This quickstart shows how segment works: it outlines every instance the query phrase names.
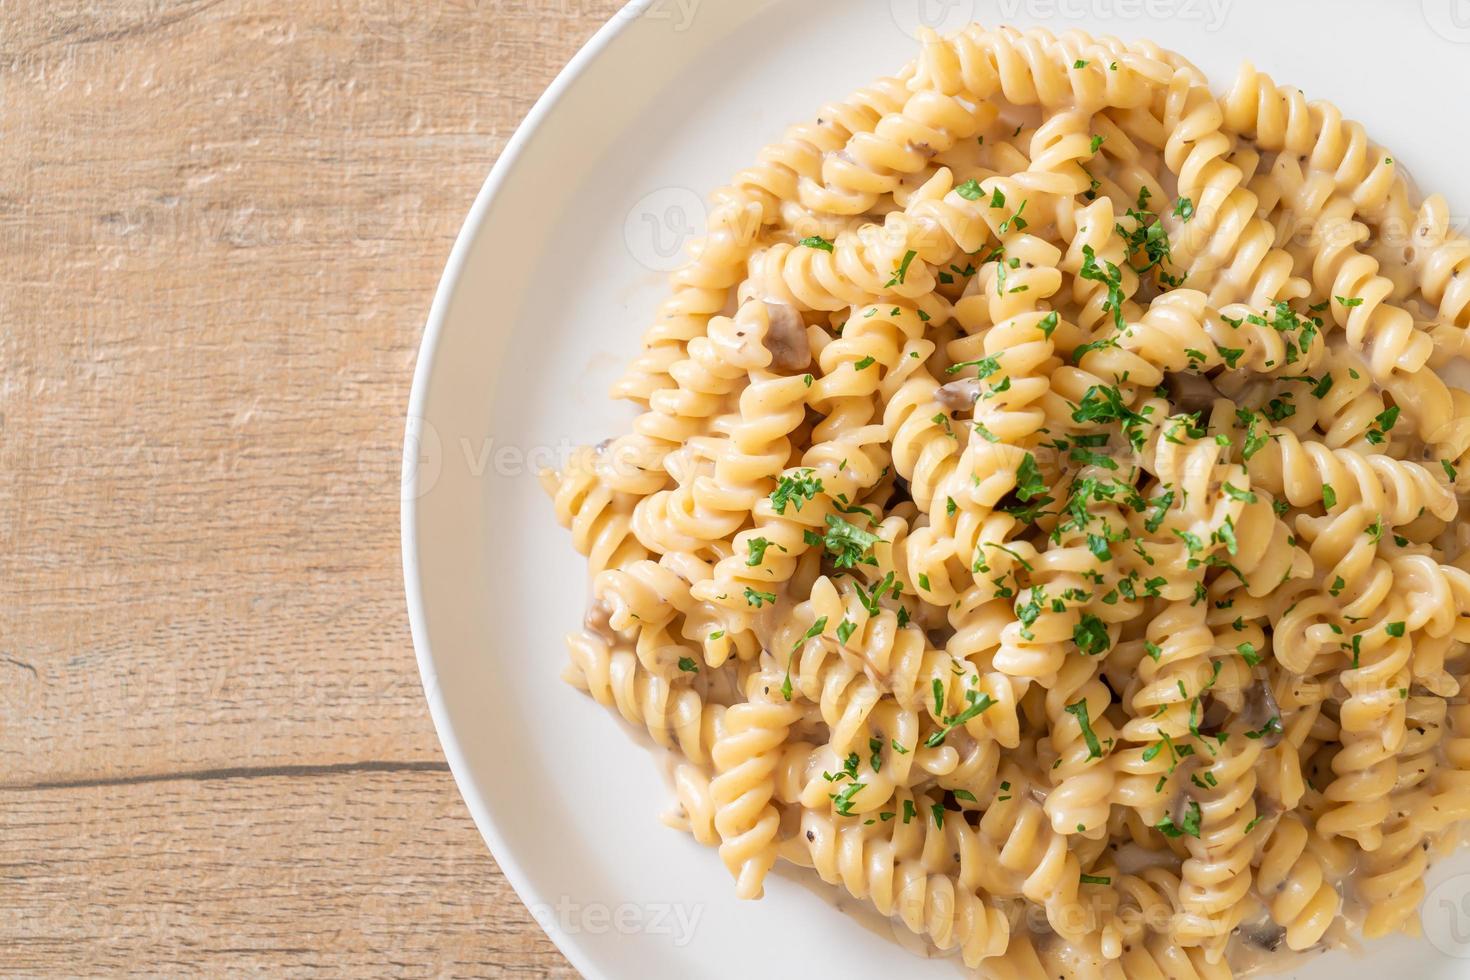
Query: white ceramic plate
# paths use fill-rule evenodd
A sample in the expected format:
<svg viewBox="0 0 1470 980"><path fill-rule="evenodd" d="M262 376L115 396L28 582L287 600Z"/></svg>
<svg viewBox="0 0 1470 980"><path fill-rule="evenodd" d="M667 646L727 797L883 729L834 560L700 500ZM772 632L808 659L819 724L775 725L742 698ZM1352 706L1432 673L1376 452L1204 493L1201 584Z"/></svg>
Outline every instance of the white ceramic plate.
<svg viewBox="0 0 1470 980"><path fill-rule="evenodd" d="M581 620L585 572L535 480L537 468L564 459L570 447L621 432L633 413L604 397L662 297L664 274L703 219L701 200L792 123L911 58L920 21L951 31L972 19L1151 38L1180 51L1225 85L1243 58L1360 118L1421 181L1463 209L1470 201L1458 180L1470 155L1470 131L1454 122L1470 70L1470 0L1281 2L1274 0L655 0L621 13L581 52L537 105L493 170L455 246L429 320L413 388L405 461L403 544L410 615L427 697L453 773L479 828L516 889L570 960L590 978L781 977L958 976L954 961L918 962L886 933L857 923L799 877L777 876L762 903L739 903L716 855L658 823L668 795L657 764L619 721L560 681L564 634ZM1425 923L1434 942L1397 939L1372 948L1371 961L1431 979L1470 975L1470 877L1461 861L1435 874ZM1361 965L1334 953L1295 974L1313 978Z"/></svg>

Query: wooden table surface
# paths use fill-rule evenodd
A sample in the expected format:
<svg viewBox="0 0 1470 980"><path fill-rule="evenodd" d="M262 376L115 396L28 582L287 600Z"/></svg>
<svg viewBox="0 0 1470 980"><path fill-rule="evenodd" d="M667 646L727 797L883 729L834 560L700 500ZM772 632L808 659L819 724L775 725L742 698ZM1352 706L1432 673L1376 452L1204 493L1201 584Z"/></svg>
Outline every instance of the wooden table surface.
<svg viewBox="0 0 1470 980"><path fill-rule="evenodd" d="M402 422L423 319L454 236L495 156L553 75L618 5L612 0L6 0L0 13L0 534L0 974L153 974L575 976L506 884L471 823L445 765L419 689L401 584L397 509Z"/></svg>

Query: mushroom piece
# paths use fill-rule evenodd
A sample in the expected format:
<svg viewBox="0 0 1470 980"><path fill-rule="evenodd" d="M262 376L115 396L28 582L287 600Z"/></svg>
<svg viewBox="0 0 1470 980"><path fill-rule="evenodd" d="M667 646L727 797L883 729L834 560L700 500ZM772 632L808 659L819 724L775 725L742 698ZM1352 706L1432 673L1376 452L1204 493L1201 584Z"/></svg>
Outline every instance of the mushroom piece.
<svg viewBox="0 0 1470 980"><path fill-rule="evenodd" d="M1282 804L1259 785L1253 795L1253 802L1256 808L1258 819L1264 822L1274 820L1282 814L1283 810Z"/></svg>
<svg viewBox="0 0 1470 980"><path fill-rule="evenodd" d="M798 312L788 304L765 299L764 303L768 316L768 326L763 342L772 357L771 366L776 370L784 372L794 372L806 369L811 363L811 352L804 321Z"/></svg>
<svg viewBox="0 0 1470 980"><path fill-rule="evenodd" d="M1194 798L1191 791L1186 788L1181 788L1176 794L1169 809L1169 817L1175 827L1184 828L1190 820L1192 803L1197 809L1198 803Z"/></svg>
<svg viewBox="0 0 1470 980"><path fill-rule="evenodd" d="M948 411L953 412L971 410L980 395L980 381L972 377L950 382L938 388L935 394L936 401Z"/></svg>
<svg viewBox="0 0 1470 980"><path fill-rule="evenodd" d="M584 619L584 626L587 631L598 636L611 643L616 641L617 636L610 623L612 612L611 606L603 599L597 599L588 606Z"/></svg>
<svg viewBox="0 0 1470 980"><path fill-rule="evenodd" d="M1224 730L1231 713L1230 707L1217 697L1207 694L1201 700L1204 707L1203 714L1199 722L1198 727L1201 734L1212 736Z"/></svg>
<svg viewBox="0 0 1470 980"><path fill-rule="evenodd" d="M948 622L926 629L925 632L931 646L937 649L944 649L957 631Z"/></svg>
<svg viewBox="0 0 1470 980"><path fill-rule="evenodd" d="M1208 412L1213 406L1215 400L1224 396L1206 376L1182 372L1168 372L1166 376L1166 382L1175 408L1184 412Z"/></svg>
<svg viewBox="0 0 1470 980"><path fill-rule="evenodd" d="M1240 938L1245 942L1267 952L1274 952L1280 948L1286 937L1286 929L1265 917L1258 920L1238 927Z"/></svg>
<svg viewBox="0 0 1470 980"><path fill-rule="evenodd" d="M1282 738L1280 708L1266 679L1259 679L1245 691L1245 701L1238 718L1255 732L1260 732L1263 746L1270 748L1278 745ZM1274 719L1276 725L1271 724Z"/></svg>

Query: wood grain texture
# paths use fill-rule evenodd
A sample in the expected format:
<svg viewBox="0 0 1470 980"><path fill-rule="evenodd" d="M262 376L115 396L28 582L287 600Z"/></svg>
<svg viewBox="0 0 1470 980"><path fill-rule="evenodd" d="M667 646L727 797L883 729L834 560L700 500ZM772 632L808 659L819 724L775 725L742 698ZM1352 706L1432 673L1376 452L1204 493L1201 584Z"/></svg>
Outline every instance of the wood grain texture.
<svg viewBox="0 0 1470 980"><path fill-rule="evenodd" d="M554 975L567 969L494 869L448 778L418 687L399 577L397 490L403 413L422 323L451 242L491 162L554 73L618 5L613 0L10 0L0 11L0 467L0 830L6 914L0 914L1 969L41 975L100 971Z"/></svg>
<svg viewBox="0 0 1470 980"><path fill-rule="evenodd" d="M0 847L5 897L4 973L149 974L373 975L416 976L576 977L504 884L441 772L399 769L198 779L6 793Z"/></svg>

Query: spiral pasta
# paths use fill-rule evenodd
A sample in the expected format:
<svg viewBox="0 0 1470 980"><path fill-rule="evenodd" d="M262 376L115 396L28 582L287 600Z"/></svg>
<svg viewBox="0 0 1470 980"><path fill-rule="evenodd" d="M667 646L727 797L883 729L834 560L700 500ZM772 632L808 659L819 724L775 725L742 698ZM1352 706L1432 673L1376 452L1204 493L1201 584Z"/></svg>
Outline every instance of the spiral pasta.
<svg viewBox="0 0 1470 980"><path fill-rule="evenodd" d="M716 849L742 898L758 898L778 862L804 867L934 947L993 977L1227 977L1248 960L1344 943L1344 907L1360 908L1366 937L1412 928L1430 858L1470 819L1470 714L1457 700L1470 668L1470 535L1457 522L1470 459L1470 396L1438 376L1470 332L1470 245L1451 231L1443 198L1422 200L1360 124L1247 66L1220 98L1188 61L1146 42L974 25L947 39L928 32L915 62L794 127L711 198L710 222L616 393L643 409L629 433L576 453L543 483L590 569L591 602L565 677L672 753L669 825Z"/></svg>

